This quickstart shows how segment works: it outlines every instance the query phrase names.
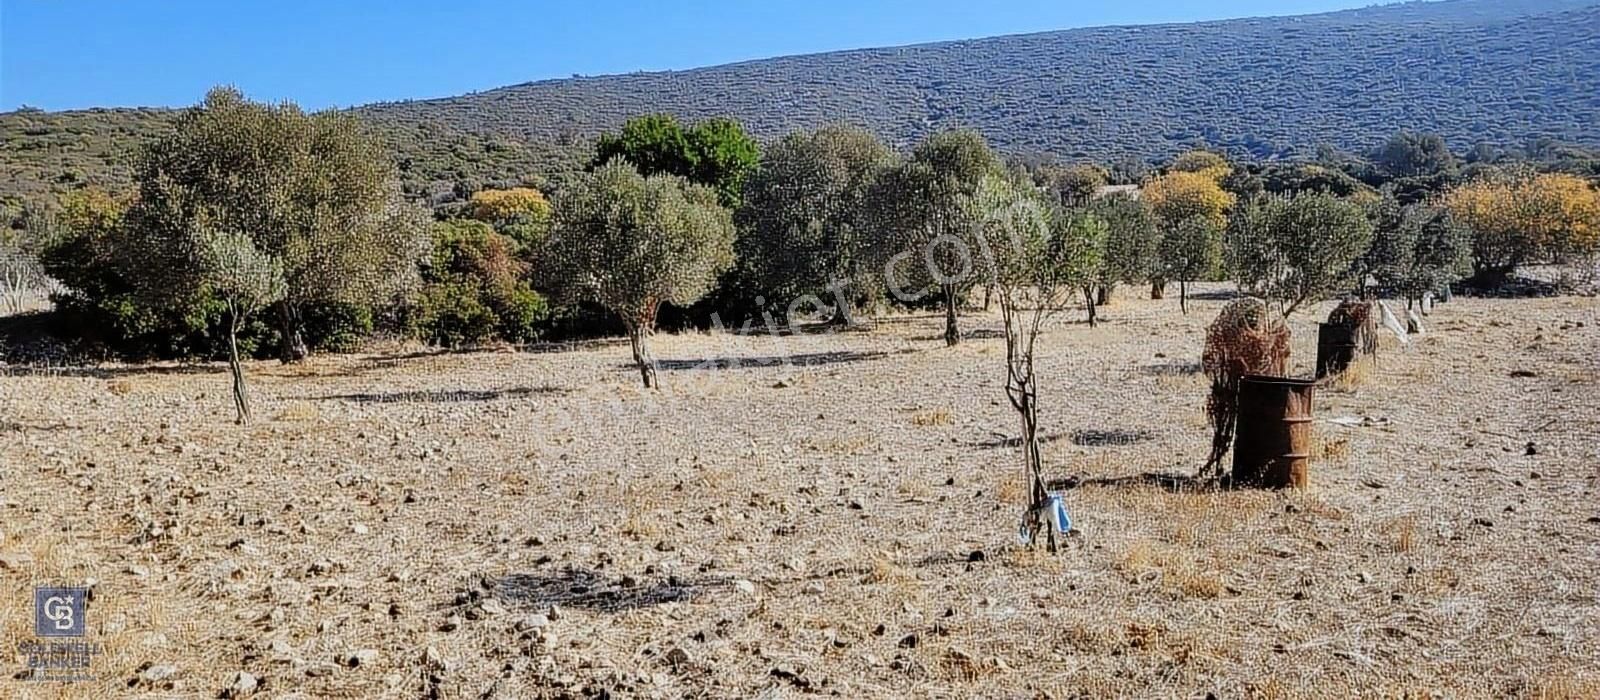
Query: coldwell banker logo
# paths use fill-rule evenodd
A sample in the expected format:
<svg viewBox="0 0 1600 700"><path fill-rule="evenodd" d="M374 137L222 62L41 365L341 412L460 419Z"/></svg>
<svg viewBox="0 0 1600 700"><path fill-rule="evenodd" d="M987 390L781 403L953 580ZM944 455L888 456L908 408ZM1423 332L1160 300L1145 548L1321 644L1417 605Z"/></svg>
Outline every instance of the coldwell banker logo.
<svg viewBox="0 0 1600 700"><path fill-rule="evenodd" d="M70 682L94 680L88 673L94 657L103 651L100 644L82 640L86 632L86 616L88 589L80 587L40 587L35 589L34 602L35 635L40 638L76 638L62 641L22 640L18 646L18 652L25 657L28 668L25 673L14 677L37 681Z"/></svg>
<svg viewBox="0 0 1600 700"><path fill-rule="evenodd" d="M63 587L41 587L35 589L35 635L42 637L83 637L85 628L85 605L88 589Z"/></svg>

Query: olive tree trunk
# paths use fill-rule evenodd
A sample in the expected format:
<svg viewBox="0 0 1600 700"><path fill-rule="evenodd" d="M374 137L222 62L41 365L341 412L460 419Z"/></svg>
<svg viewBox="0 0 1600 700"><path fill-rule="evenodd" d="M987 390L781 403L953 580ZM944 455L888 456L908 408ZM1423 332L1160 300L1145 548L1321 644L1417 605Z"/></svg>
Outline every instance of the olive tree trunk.
<svg viewBox="0 0 1600 700"><path fill-rule="evenodd" d="M1087 285L1082 288L1082 292L1085 300L1088 318L1088 322L1091 328L1097 327L1097 313L1095 291L1094 286Z"/></svg>
<svg viewBox="0 0 1600 700"><path fill-rule="evenodd" d="M247 424L251 418L251 414L244 373L239 353L237 340L240 324L237 312L230 312L230 319L228 339L229 359L229 366L232 379L233 398L236 410L236 424L243 425Z"/></svg>
<svg viewBox="0 0 1600 700"><path fill-rule="evenodd" d="M310 354L301 332L302 322L299 306L284 300L279 305L280 355L280 361L285 364L303 361Z"/></svg>
<svg viewBox="0 0 1600 700"><path fill-rule="evenodd" d="M1167 283L1165 279L1156 278L1151 280L1151 287L1150 298L1153 300L1159 300L1164 299L1166 286Z"/></svg>
<svg viewBox="0 0 1600 700"><path fill-rule="evenodd" d="M644 388L659 388L655 361L648 348L648 341L649 329L645 328L638 324L629 323L627 327L634 360L640 372Z"/></svg>
<svg viewBox="0 0 1600 700"><path fill-rule="evenodd" d="M957 307L957 292L954 284L941 284L944 297L946 314L946 328L944 336L947 346L953 347L960 342L960 334L958 326Z"/></svg>

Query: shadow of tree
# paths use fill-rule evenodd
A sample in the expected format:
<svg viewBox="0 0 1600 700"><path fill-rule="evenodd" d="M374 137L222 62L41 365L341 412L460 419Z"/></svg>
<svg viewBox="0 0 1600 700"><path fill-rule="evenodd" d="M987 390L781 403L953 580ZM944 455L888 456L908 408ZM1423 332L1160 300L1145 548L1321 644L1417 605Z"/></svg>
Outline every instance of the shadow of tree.
<svg viewBox="0 0 1600 700"><path fill-rule="evenodd" d="M614 613L691 600L711 591L732 589L733 579L714 577L691 579L669 577L664 581L644 582L628 577L610 578L586 569L568 567L553 573L526 573L512 574L493 582L492 591L497 598L516 605L541 606L553 605Z"/></svg>
<svg viewBox="0 0 1600 700"><path fill-rule="evenodd" d="M1013 448L1021 446L1021 437L1006 437L997 435L994 439L970 444L972 446L984 449ZM1040 435L1038 439L1041 444L1047 444L1066 438L1066 434L1055 433L1053 434Z"/></svg>
<svg viewBox="0 0 1600 700"><path fill-rule="evenodd" d="M549 386L523 387L501 390L473 390L469 389L402 391L374 393L359 393L305 397L310 400L327 401L348 401L358 403L435 403L474 402L539 395L562 395L568 393L567 389Z"/></svg>
<svg viewBox="0 0 1600 700"><path fill-rule="evenodd" d="M1130 476L1086 479L1074 477L1050 482L1047 486L1052 490L1069 490L1086 486L1093 486L1111 488L1135 486L1154 486L1173 493L1190 493L1198 491L1214 491L1226 489L1228 484L1207 478L1198 478L1190 475L1166 473L1148 472Z"/></svg>
<svg viewBox="0 0 1600 700"><path fill-rule="evenodd" d="M839 351L833 352L809 353L779 356L732 357L709 358L701 360L675 359L657 360L658 369L666 371L677 371L711 369L721 370L781 366L785 364L804 367L860 362L886 358L891 354L884 351ZM627 369L635 369L631 363L621 366ZM894 354L905 354L914 350L902 350Z"/></svg>
<svg viewBox="0 0 1600 700"><path fill-rule="evenodd" d="M1144 429L1128 430L1119 428L1107 430L1078 430L1073 432L1071 436L1072 443L1079 446L1090 446L1094 447L1130 445L1148 441L1154 439L1154 433Z"/></svg>
<svg viewBox="0 0 1600 700"><path fill-rule="evenodd" d="M133 365L106 367L88 366L56 366L10 365L0 369L0 375L22 377L70 378L88 378L111 379L133 376L145 376L218 374L227 372L227 367L220 365L183 364L185 365Z"/></svg>
<svg viewBox="0 0 1600 700"><path fill-rule="evenodd" d="M1143 374L1153 376L1185 376L1199 374L1202 370L1202 365L1198 362L1169 362L1140 366L1139 371Z"/></svg>

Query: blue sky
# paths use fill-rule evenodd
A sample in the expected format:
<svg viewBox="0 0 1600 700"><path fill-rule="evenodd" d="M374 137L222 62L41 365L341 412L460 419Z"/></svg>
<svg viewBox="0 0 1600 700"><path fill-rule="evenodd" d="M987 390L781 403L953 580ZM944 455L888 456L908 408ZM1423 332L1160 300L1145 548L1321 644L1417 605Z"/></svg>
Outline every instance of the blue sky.
<svg viewBox="0 0 1600 700"><path fill-rule="evenodd" d="M175 106L195 103L212 84L232 83L257 100L292 99L309 108L360 104L373 101L444 96L546 78L693 67L790 54L1114 24L1153 23L1316 12L1375 4L1373 0L1244 0L1225 2L1098 0L809 0L737 0L513 2L509 0L0 0L0 111L27 105L53 110L101 106Z"/></svg>

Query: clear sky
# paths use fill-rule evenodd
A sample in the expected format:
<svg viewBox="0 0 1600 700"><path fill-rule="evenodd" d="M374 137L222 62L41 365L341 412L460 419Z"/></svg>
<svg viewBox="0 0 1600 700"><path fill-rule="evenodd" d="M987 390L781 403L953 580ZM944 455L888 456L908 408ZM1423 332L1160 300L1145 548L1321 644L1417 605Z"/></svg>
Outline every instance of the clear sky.
<svg viewBox="0 0 1600 700"><path fill-rule="evenodd" d="M649 70L678 69L783 55L1113 24L1135 24L1318 12L1376 4L1375 0L892 0L683 0L668 2L609 0L541 1L479 0L0 0L0 111L27 105L53 110L101 106L175 106L195 103L212 84L232 83L257 100L293 99L308 108L355 105L374 101L446 96L540 79Z"/></svg>

